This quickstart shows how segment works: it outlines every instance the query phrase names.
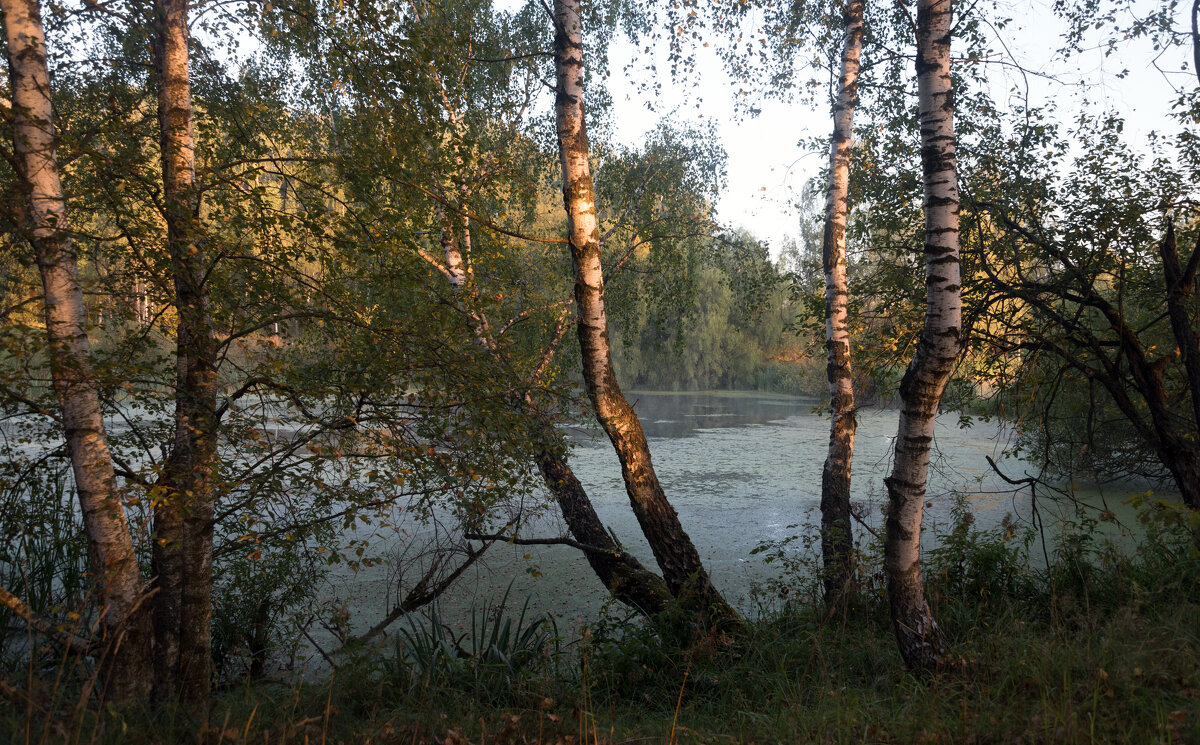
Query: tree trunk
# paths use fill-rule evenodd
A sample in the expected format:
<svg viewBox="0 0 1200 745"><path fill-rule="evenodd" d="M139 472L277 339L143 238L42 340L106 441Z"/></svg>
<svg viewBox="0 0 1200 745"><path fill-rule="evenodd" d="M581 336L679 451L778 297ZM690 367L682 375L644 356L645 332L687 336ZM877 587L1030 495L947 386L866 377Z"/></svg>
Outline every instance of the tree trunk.
<svg viewBox="0 0 1200 745"><path fill-rule="evenodd" d="M1184 369L1192 409L1193 433L1200 432L1200 337L1188 311L1195 289L1197 272L1200 267L1200 242L1194 247L1186 266L1182 264L1178 250L1174 228L1171 224L1160 248L1166 288L1166 302L1172 330ZM1200 509L1200 503L1192 505L1193 509Z"/></svg>
<svg viewBox="0 0 1200 745"><path fill-rule="evenodd" d="M570 468L561 438L554 425L537 410L527 393L523 399L514 401L514 407L525 409L538 419L538 446L535 458L545 484L559 505L571 536L581 543L611 551L611 555L585 551L587 562L614 598L650 616L665 610L671 599L670 591L661 577L646 569L633 556L622 550L600 520L582 484ZM453 223L439 207L441 243L446 264L444 274L457 293L472 293L467 302L474 303L473 288L468 288L469 224L464 218L463 241L458 241ZM472 309L468 314L472 321L472 329L480 343L493 354L500 354L499 348L490 335L489 326L480 313Z"/></svg>
<svg viewBox="0 0 1200 745"><path fill-rule="evenodd" d="M166 222L178 320L175 435L163 478L163 488L155 510L155 561L160 590L156 613L159 664L159 695L189 702L203 701L210 692L212 549L216 467L216 344L212 333L206 277L206 254L198 235L199 197L196 187L189 72L187 4L185 0L160 0L156 5L154 50Z"/></svg>
<svg viewBox="0 0 1200 745"><path fill-rule="evenodd" d="M465 265L463 252L455 232L453 221L444 208L439 205L437 210L441 235L441 243L446 263L446 275L453 288L457 291L461 289L466 285L468 277ZM469 237L469 226L464 226L464 238Z"/></svg>
<svg viewBox="0 0 1200 745"><path fill-rule="evenodd" d="M640 611L647 616L652 616L666 609L672 598L669 588L661 577L647 569L631 555L621 549L600 520L583 486L570 467L560 445L553 440L559 436L547 422L537 457L539 469L547 486L557 501L572 537L582 543L611 551L611 555L589 551L584 554L592 569L614 598Z"/></svg>
<svg viewBox="0 0 1200 745"><path fill-rule="evenodd" d="M851 366L848 321L848 292L846 246L849 170L853 117L857 99L857 88L863 29L864 0L849 0L844 12L845 34L838 95L834 111L834 129L831 144L829 177L823 239L823 261L825 276L825 300L827 371L831 400L831 422L828 452L822 475L821 510L825 600L830 605L849 588L854 578L853 545L850 506L851 471L856 427L856 411Z"/></svg>
<svg viewBox="0 0 1200 745"><path fill-rule="evenodd" d="M1200 512L1200 450L1191 442L1180 437L1173 437L1160 448L1160 460L1166 464L1186 506L1196 512ZM1200 531L1194 531L1195 536L1200 544Z"/></svg>
<svg viewBox="0 0 1200 745"><path fill-rule="evenodd" d="M148 691L151 639L147 614L137 611L143 588L126 515L119 495L91 363L91 351L86 329L86 312L77 275L77 256L68 229L66 205L54 148L54 134L45 41L38 0L0 0L6 38L10 78L15 165L27 209L25 229L33 246L44 289L44 309L53 386L61 408L67 446L87 536L89 555L102 617L100 626L106 646L106 694L115 700L139 697Z"/></svg>
<svg viewBox="0 0 1200 745"><path fill-rule="evenodd" d="M1178 487L1185 502L1191 509L1200 511L1200 451L1194 439L1195 430L1187 427L1187 416L1183 415L1184 431L1177 426L1170 398L1164 384L1163 370L1166 360L1152 361L1133 327L1120 309L1096 294L1094 305L1105 317L1116 336L1136 388L1144 400L1156 441L1155 448L1162 463L1167 467ZM1184 375L1190 395L1196 426L1200 426L1200 343L1190 319L1187 306L1194 284L1199 256L1193 254L1186 268L1181 267L1172 225L1160 246L1164 275L1168 315L1179 354L1184 364ZM1132 413L1133 406L1122 407ZM1189 437L1188 428L1194 436Z"/></svg>
<svg viewBox="0 0 1200 745"><path fill-rule="evenodd" d="M665 495L654 470L645 436L636 414L619 389L613 369L607 329L599 232L584 113L581 19L577 0L554 0L557 131L563 174L564 202L568 218L569 241L575 277L575 295L579 318L577 326L585 385L599 421L617 452L631 505L673 595L695 604L717 622L736 618L736 613L714 588L696 550Z"/></svg>
<svg viewBox="0 0 1200 745"><path fill-rule="evenodd" d="M918 672L935 670L947 646L926 601L920 568L920 537L931 445L937 411L960 348L961 307L959 249L959 199L953 116L954 105L950 68L951 0L919 0L917 8L917 70L924 192L925 236L926 315L916 352L900 383L901 410L892 474L885 480L889 497L885 544L885 566L893 626L905 664Z"/></svg>

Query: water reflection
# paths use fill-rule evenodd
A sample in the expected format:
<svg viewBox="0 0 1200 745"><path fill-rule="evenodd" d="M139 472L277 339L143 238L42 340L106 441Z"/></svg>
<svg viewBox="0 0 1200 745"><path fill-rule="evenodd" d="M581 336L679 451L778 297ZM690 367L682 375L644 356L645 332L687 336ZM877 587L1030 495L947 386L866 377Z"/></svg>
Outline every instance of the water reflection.
<svg viewBox="0 0 1200 745"><path fill-rule="evenodd" d="M625 393L636 411L648 439L693 437L708 430L777 424L790 417L813 414L818 404L815 399L737 391L717 392L657 392L634 391ZM573 441L582 446L595 445L603 439L596 424L589 423L570 428Z"/></svg>

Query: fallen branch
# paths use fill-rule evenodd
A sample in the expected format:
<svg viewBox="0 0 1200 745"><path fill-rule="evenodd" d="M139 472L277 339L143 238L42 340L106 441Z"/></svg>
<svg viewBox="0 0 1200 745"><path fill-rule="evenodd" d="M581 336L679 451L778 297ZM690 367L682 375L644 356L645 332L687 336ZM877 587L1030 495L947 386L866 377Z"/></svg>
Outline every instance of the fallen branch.
<svg viewBox="0 0 1200 745"><path fill-rule="evenodd" d="M91 652L92 646L88 641L74 634L60 629L52 622L40 616L22 600L0 586L0 604L22 619L31 628L51 638L72 652L85 655Z"/></svg>
<svg viewBox="0 0 1200 745"><path fill-rule="evenodd" d="M368 631L358 641L367 642L383 633L393 622L427 604L439 596L464 572L477 561L491 544L475 550L468 547L465 561L431 587L427 583L441 563L436 562L402 602L397 605L387 616Z"/></svg>

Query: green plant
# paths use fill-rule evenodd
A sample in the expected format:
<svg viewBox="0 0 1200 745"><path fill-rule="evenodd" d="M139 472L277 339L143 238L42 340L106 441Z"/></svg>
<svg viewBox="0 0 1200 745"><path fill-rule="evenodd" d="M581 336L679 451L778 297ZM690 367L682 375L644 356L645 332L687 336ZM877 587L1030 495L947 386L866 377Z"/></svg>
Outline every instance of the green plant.
<svg viewBox="0 0 1200 745"><path fill-rule="evenodd" d="M423 623L414 613L405 617L407 626L401 628L396 640L395 655L384 668L389 678L407 683L407 687L469 686L479 693L501 695L548 664L553 664L561 652L557 626L551 614L530 617L528 596L516 617L507 613L512 582L498 603L471 604L469 631L456 637L452 629L442 620L436 604L432 605Z"/></svg>
<svg viewBox="0 0 1200 745"><path fill-rule="evenodd" d="M787 525L789 531L804 529L780 539L761 541L750 551L751 555L762 555L763 564L773 564L779 567L780 573L751 588L751 598L757 607L758 615L765 615L778 608L783 608L796 603L817 603L822 595L822 567L819 544L820 533L817 527L809 523Z"/></svg>
<svg viewBox="0 0 1200 745"><path fill-rule="evenodd" d="M1021 527L1007 514L998 526L990 530L975 530L973 508L965 495L957 493L952 511L952 529L939 536L939 545L929 551L925 563L931 586L943 600L951 599L985 607L995 598L1015 599L1027 596L1032 590L1032 580L1028 557L1034 534L1032 527Z"/></svg>
<svg viewBox="0 0 1200 745"><path fill-rule="evenodd" d="M300 609L313 599L328 569L327 563L311 546L322 538L329 541L330 531L326 529L307 540L259 540L221 558L215 565L215 597L212 622L212 650L214 684L228 686L244 678L257 679L264 675L269 662L294 649L300 638Z"/></svg>
<svg viewBox="0 0 1200 745"><path fill-rule="evenodd" d="M30 465L13 460L6 464L0 480L0 586L18 594L35 612L47 618L61 619L64 628L86 629L90 588L86 579L87 549L67 470L57 458ZM28 646L25 624L0 607L0 669L18 670L30 663L26 656L41 646Z"/></svg>

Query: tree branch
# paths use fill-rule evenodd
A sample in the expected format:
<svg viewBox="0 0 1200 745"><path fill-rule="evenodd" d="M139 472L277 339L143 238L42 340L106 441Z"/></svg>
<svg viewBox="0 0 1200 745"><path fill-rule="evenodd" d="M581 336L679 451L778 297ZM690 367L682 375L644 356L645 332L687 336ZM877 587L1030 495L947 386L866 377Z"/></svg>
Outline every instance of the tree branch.
<svg viewBox="0 0 1200 745"><path fill-rule="evenodd" d="M493 231L509 237L538 243L557 244L564 244L568 242L565 238L549 238L532 236L505 229L487 218L472 212L464 207L460 207L451 203L428 189L405 179L397 179L397 182L416 190L437 202L447 209L461 216L466 216Z"/></svg>
<svg viewBox="0 0 1200 745"><path fill-rule="evenodd" d="M0 586L0 605L5 607L22 620L31 628L40 632L53 639L61 645L73 652L85 655L90 653L92 645L86 640L72 633L60 629L52 622L40 616L23 601Z"/></svg>
<svg viewBox="0 0 1200 745"><path fill-rule="evenodd" d="M516 545L564 545L572 547L584 552L601 554L623 558L629 556L625 551L604 548L582 543L568 537L522 538L501 534L480 534L468 533L463 536L469 540L492 541L501 541Z"/></svg>

